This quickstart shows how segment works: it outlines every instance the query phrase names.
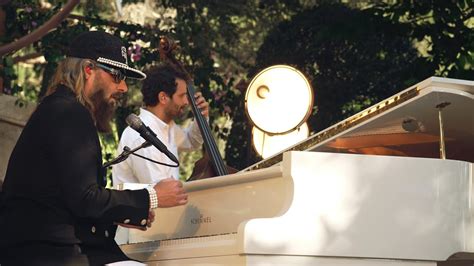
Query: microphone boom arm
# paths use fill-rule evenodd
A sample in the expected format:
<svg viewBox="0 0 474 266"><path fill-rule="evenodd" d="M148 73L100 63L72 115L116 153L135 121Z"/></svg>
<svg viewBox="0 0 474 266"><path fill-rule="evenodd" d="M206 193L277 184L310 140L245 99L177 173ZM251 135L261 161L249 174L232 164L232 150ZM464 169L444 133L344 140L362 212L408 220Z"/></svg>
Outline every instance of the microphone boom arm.
<svg viewBox="0 0 474 266"><path fill-rule="evenodd" d="M126 145L123 149L123 151L120 155L108 162L103 165L103 168L107 168L113 165L121 162L127 159L129 155L142 148L145 148L151 146L151 145L152 144L147 141L146 141L139 146L133 149L131 149L127 146Z"/></svg>
<svg viewBox="0 0 474 266"><path fill-rule="evenodd" d="M173 165L160 162L154 160L135 153L135 151L139 150L139 149L148 147L152 145L150 142L146 141L139 146L133 149L131 149L127 146L123 147L123 152L118 156L112 160L108 162L103 165L103 168L107 168L111 166L119 163L127 159L130 154L134 155L143 159L159 164L171 167L179 167L179 162L176 162L176 165Z"/></svg>

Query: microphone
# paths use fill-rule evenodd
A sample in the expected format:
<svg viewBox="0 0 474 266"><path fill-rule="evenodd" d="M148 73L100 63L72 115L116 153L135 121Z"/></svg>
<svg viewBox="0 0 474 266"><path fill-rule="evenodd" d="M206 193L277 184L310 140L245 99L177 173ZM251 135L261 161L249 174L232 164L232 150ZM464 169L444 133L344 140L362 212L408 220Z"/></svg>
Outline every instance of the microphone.
<svg viewBox="0 0 474 266"><path fill-rule="evenodd" d="M134 114L130 114L126 119L126 122L129 126L140 134L140 136L163 153L171 160L176 163L179 164L178 160L167 148L157 137L157 135L147 126L143 123L139 117Z"/></svg>

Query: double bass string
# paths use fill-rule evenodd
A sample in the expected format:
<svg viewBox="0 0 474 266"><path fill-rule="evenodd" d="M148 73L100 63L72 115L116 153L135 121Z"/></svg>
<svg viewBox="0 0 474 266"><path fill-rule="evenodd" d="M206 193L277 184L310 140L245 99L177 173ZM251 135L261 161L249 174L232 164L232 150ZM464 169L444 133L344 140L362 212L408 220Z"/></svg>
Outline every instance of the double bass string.
<svg viewBox="0 0 474 266"><path fill-rule="evenodd" d="M229 173L228 167L225 164L220 154L216 143L212 135L209 125L206 120L201 113L197 106L194 98L195 92L192 82L192 78L181 63L177 60L172 55L173 50L177 48L177 44L172 40L164 36L162 36L160 40L160 59L171 62L174 66L182 70L188 76L187 87L187 94L193 113L202 135L204 141L206 152L208 153L210 160L210 166L212 166L215 175L219 176L226 175Z"/></svg>
<svg viewBox="0 0 474 266"><path fill-rule="evenodd" d="M191 82L188 82L188 89L187 91L189 100L191 103L192 110L197 121L198 125L201 130L202 135L205 140L204 143L207 151L212 159L213 157L212 163L218 176L224 175L228 175L227 168L222 159L218 150L217 144L216 144L206 120L200 112L194 100L194 96L195 92L194 88Z"/></svg>

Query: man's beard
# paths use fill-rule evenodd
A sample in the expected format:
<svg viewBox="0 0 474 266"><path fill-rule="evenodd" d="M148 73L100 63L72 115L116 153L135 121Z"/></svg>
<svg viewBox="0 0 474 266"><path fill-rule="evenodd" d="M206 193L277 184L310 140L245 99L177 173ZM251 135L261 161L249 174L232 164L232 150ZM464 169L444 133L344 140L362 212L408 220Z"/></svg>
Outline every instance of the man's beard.
<svg viewBox="0 0 474 266"><path fill-rule="evenodd" d="M187 109L187 107L185 106L180 106L176 104L173 102L171 102L166 111L165 111L170 118L173 119L179 119L183 118L186 113Z"/></svg>
<svg viewBox="0 0 474 266"><path fill-rule="evenodd" d="M115 103L108 100L105 95L105 90L98 87L97 89L90 98L91 101L94 107L94 117L96 122L96 126L99 132L106 133L110 133L112 130L111 125L111 121L114 115L116 107ZM112 95L117 99L120 95Z"/></svg>

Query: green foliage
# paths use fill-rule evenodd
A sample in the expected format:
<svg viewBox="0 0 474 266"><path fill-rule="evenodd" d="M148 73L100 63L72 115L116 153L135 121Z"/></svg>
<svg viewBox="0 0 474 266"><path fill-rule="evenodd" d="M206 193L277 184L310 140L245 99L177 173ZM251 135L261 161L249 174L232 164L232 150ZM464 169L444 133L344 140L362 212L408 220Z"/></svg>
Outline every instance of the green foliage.
<svg viewBox="0 0 474 266"><path fill-rule="evenodd" d="M54 73L58 62L63 58L69 43L79 33L92 29L106 30L122 38L132 54L138 46L135 42L139 39L145 42L150 41L157 42L162 31L144 28L138 25L133 25L124 23L114 24L99 17L99 11L103 9L100 2L92 1L87 1L78 7L77 11L87 14L82 20L65 20L53 31L49 33L40 40L14 54L17 57L33 52L39 52L43 55L46 62L35 65L35 71L28 71L25 75L32 75L42 72L41 85L33 87L26 79L18 79L19 74L24 73L24 68L16 69L11 55L3 58L4 93L20 96L19 105L26 100L36 101L42 97L46 91L50 79ZM40 8L38 1L16 1L5 6L8 21L6 25L7 33L2 40L3 43L9 43L29 33L49 19L58 11L64 1L51 1L52 8ZM104 162L111 159L114 154L118 137L116 126L111 135L101 135ZM151 63L153 59L158 58L155 44L155 49L147 54L152 56L145 57L134 55L133 65L140 68ZM118 112L125 116L116 119L120 133L124 127L124 117L136 108L132 106L124 109L129 112ZM131 91L137 90L137 84L129 84Z"/></svg>
<svg viewBox="0 0 474 266"><path fill-rule="evenodd" d="M194 79L195 85L210 102L211 126L223 149L228 164L240 170L259 159L252 150L249 125L245 114L243 97L246 81L265 67L275 64L291 64L308 76L315 91L314 108L309 121L313 132L318 131L428 76L435 75L472 79L474 66L472 1L332 1L254 0L220 1L160 0L157 5L175 9L177 13L175 27L165 30L154 27L112 21L115 9L110 1L102 0L96 1L89 0L81 2L73 12L82 16L63 21L59 27L32 45L2 59L1 75L4 79L4 93L20 96L22 100L39 99L44 93L58 61L62 59L69 41L78 33L91 29L101 29L121 37L128 48L135 67L144 69L158 62L159 35L167 35L179 41L181 48L177 54L178 59L184 63ZM9 43L31 32L46 21L63 6L66 0L18 0L2 6L6 13L6 34L0 38L0 43ZM140 105L139 83L129 83L128 103L118 110L115 120L115 132L111 135L102 137L104 161L110 158L115 150L117 139L125 127L124 119L130 112L137 112ZM29 68L14 62L15 58L37 52L43 54L46 62L40 62ZM184 176L189 175L190 163L199 157L199 153L181 154L185 162L181 171ZM122 4L144 2L141 0L124 0Z"/></svg>
<svg viewBox="0 0 474 266"><path fill-rule="evenodd" d="M271 31L258 51L256 65L249 70L252 76L264 68L272 65L281 64L291 65L303 72L310 81L314 92L314 104L317 109L317 113L310 116L308 123L313 132L319 131L364 108L383 98L393 94L404 88L412 82L428 75L429 68L423 67L419 69L420 63L417 57L417 51L412 46L407 34L407 28L371 14L367 11L363 11L352 9L340 4L323 4L316 7L299 13L290 20L281 23ZM238 128L234 128L231 134L247 136L249 131L247 124L243 124ZM252 152L252 156L248 155L249 148L241 147L240 155L241 161L258 157ZM287 94L291 101L291 89ZM248 165L255 161L248 161Z"/></svg>
<svg viewBox="0 0 474 266"><path fill-rule="evenodd" d="M467 1L399 1L369 5L365 10L351 9L344 5L323 1L312 8L299 12L289 21L284 21L277 25L266 37L257 54L256 63L249 71L249 76L253 76L259 71L266 67L277 64L286 64L291 65L302 71L309 79L313 88L315 109L308 121L313 132L319 131L417 82L434 75L468 79L472 79L473 44L472 23L467 22L472 16L472 3ZM258 160L249 143L244 141L242 136L249 136L249 123L237 123L230 135L237 136L234 145L229 139L229 156L241 164L248 165ZM242 105L236 107L238 112L244 112ZM245 117L239 116L240 121L245 121ZM291 90L287 93L291 98Z"/></svg>
<svg viewBox="0 0 474 266"><path fill-rule="evenodd" d="M210 102L212 118L211 124L216 136L225 139L229 134L230 124L218 119L220 117L229 117L237 100L240 92L233 89L234 78L224 78L218 67L227 61L216 62L217 50L226 54L228 43L238 43L240 31L244 26L242 20L235 19L244 14L239 3L220 4L201 2L196 4L184 1L173 1L162 3L166 6L176 8L179 14L179 23L170 33L154 28L121 22L113 23L105 19L103 1L85 1L74 11L84 14L80 19L68 19L61 23L59 27L31 46L26 49L42 53L46 61L37 71L43 74L40 91L36 88L27 91L34 93L38 99L44 94L58 61L62 59L70 40L79 33L91 29L106 30L122 38L131 53L133 66L143 69L155 63L159 57L158 52L159 37L164 34L172 37L180 42L181 48L177 55L180 60L184 62L194 79L196 86ZM11 42L35 29L27 23L42 18L35 26L42 24L50 18L58 9L64 1L50 1L55 8L39 8L38 1L18 1L7 6L7 14L16 14L14 22L7 25L9 32L5 42ZM129 105L123 107L118 110L116 118L116 130L111 138L102 138L104 160L110 158L114 150L116 140L125 127L124 119L130 112L136 112L141 103L136 101L129 101ZM25 88L29 85L16 83L15 87L10 85L4 92L20 96L17 91L10 89L20 87ZM137 94L139 84L129 84L129 94L133 96ZM9 76L4 76L7 81L17 82L14 72ZM184 154L187 159L196 157ZM247 23L252 19L246 18ZM233 62L234 65L242 64ZM222 34L223 29L226 34Z"/></svg>
<svg viewBox="0 0 474 266"><path fill-rule="evenodd" d="M383 16L387 16L393 21L399 21L410 28L410 37L418 41L427 41L427 59L431 65L438 67L434 74L440 76L464 79L471 79L474 75L474 15L474 4L472 0L446 1L426 0L428 1L398 1L392 5L385 3L380 3L372 8L373 13Z"/></svg>

